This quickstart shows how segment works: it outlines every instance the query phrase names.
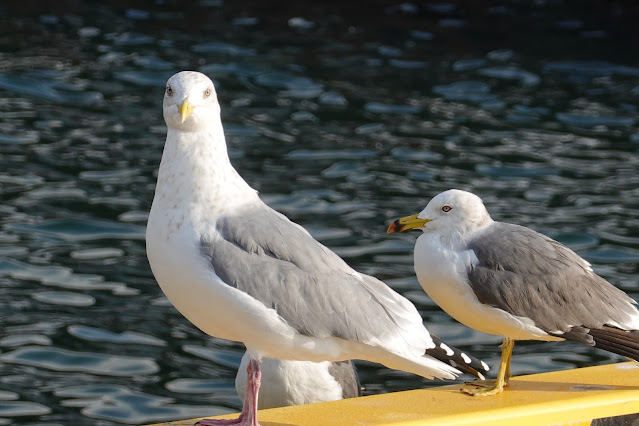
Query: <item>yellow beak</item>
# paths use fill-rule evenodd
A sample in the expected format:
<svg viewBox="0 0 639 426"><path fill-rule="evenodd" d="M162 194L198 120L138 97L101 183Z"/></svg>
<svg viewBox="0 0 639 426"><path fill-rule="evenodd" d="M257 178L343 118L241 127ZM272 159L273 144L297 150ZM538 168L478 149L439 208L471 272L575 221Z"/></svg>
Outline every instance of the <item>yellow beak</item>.
<svg viewBox="0 0 639 426"><path fill-rule="evenodd" d="M424 219L418 218L417 214L411 216L403 217L395 221L388 227L387 232L388 233L402 232L408 229L419 228L423 227L426 223L432 221L429 219Z"/></svg>
<svg viewBox="0 0 639 426"><path fill-rule="evenodd" d="M179 108L181 120L182 123L190 116L195 107L195 106L191 105L187 98L185 99Z"/></svg>

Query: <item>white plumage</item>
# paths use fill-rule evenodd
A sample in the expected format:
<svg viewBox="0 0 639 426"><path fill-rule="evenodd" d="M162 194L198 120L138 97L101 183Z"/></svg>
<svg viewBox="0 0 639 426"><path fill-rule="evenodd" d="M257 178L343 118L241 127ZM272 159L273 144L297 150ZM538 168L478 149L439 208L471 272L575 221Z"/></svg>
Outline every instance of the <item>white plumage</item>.
<svg viewBox="0 0 639 426"><path fill-rule="evenodd" d="M198 72L181 72L168 79L163 106L168 131L146 233L147 253L153 273L167 298L189 321L209 335L245 343L250 357L248 394L238 423L254 424L260 376L259 363L262 357L315 361L339 361L351 359L365 359L428 377L452 378L459 374L458 370L425 354L425 350L434 346L418 312L411 303L375 278L357 273L335 254L316 241L304 230L264 204L253 189L240 177L230 163L220 117L220 108L212 81ZM219 424L212 420L204 420L201 425Z"/></svg>

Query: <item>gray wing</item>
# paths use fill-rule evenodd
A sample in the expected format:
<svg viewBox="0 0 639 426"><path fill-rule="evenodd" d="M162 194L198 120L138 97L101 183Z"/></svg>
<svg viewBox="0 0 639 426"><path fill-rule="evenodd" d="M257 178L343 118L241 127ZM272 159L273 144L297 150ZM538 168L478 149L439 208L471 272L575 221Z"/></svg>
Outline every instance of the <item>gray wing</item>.
<svg viewBox="0 0 639 426"><path fill-rule="evenodd" d="M329 372L342 387L342 398L352 398L362 396L362 388L358 376L356 368L352 361L348 360L349 361L333 362L329 365Z"/></svg>
<svg viewBox="0 0 639 426"><path fill-rule="evenodd" d="M638 315L633 305L637 303L623 292L592 272L588 263L571 250L548 237L522 226L496 222L489 229L468 243L468 248L473 250L479 260L478 264L470 267L467 272L470 285L482 303L497 307L515 315L531 318L538 327L548 332L566 332L575 327L599 328L612 321L622 324L630 322L630 317Z"/></svg>
<svg viewBox="0 0 639 426"><path fill-rule="evenodd" d="M220 238L201 241L201 250L210 262L215 272L225 283L247 293L278 313L286 322L302 334L318 337L333 336L366 342L385 341L385 337L407 336L408 329L415 324L413 315L419 316L412 305L380 281L370 276L362 275L359 279L354 272L342 259L315 240L301 227L291 222L284 216L262 204L243 210L235 216L219 219L216 225Z"/></svg>

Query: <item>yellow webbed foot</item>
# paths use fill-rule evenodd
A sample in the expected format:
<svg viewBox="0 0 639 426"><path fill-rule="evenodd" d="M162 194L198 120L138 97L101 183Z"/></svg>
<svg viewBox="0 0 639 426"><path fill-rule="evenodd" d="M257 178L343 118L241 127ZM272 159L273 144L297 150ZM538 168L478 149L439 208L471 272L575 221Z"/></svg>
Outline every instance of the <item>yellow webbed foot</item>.
<svg viewBox="0 0 639 426"><path fill-rule="evenodd" d="M460 391L472 396L489 396L501 393L508 384L508 380L510 379L510 364L514 340L505 336L501 347L502 351L500 364L500 368L498 372L497 379L491 380L479 380L466 383Z"/></svg>
<svg viewBox="0 0 639 426"><path fill-rule="evenodd" d="M503 390L504 386L507 386L507 383L498 383L498 380L479 380L471 382L466 383L460 391L472 396L489 396L498 394L504 391Z"/></svg>

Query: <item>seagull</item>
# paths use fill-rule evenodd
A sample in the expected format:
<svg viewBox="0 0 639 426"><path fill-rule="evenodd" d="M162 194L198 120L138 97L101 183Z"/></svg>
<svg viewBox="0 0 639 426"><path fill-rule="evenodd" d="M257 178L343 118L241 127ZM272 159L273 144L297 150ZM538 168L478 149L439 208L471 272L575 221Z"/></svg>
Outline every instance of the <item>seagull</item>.
<svg viewBox="0 0 639 426"><path fill-rule="evenodd" d="M362 395L362 390L355 365L351 360L334 362L324 361L318 362L263 358L261 364L262 373L258 409L263 409L330 401L357 397ZM237 393L244 402L248 381L247 368L250 362L249 353L245 352L236 376L235 385Z"/></svg>
<svg viewBox="0 0 639 426"><path fill-rule="evenodd" d="M426 354L426 350L435 346L414 305L376 278L356 272L338 256L313 238L304 228L267 206L230 164L220 114L220 106L212 81L202 73L184 71L171 76L166 85L163 103L163 114L168 130L146 232L147 256L153 273L164 294L177 310L204 333L227 340L243 342L249 354L247 391L241 415L233 421L205 419L198 422L202 426L226 424L257 425L257 402L261 375L260 364L262 357L317 362L362 359L429 378L451 379L460 374L459 370Z"/></svg>
<svg viewBox="0 0 639 426"><path fill-rule="evenodd" d="M294 361L279 359L263 358L261 365L261 396L258 402L258 408L262 409L339 400L361 396L362 389L355 365L352 361L327 362ZM446 343L436 336L431 334L435 347L426 350L426 354L451 365L468 374L473 375L483 380L485 374L489 369L488 365L474 356ZM247 387L248 377L247 369L250 359L248 352L244 352L236 377L235 382L236 390L243 402Z"/></svg>
<svg viewBox="0 0 639 426"><path fill-rule="evenodd" d="M589 263L567 247L548 237L523 226L493 221L479 196L460 190L452 189L435 196L419 214L398 219L389 226L387 233L416 229L423 231L416 242L414 253L415 272L422 287L435 303L459 322L482 332L503 336L501 361L497 381L464 387L463 392L473 395L493 395L502 392L510 377L510 362L515 340L561 341L567 339L606 350L639 361L639 312L636 307L636 301L595 273Z"/></svg>

